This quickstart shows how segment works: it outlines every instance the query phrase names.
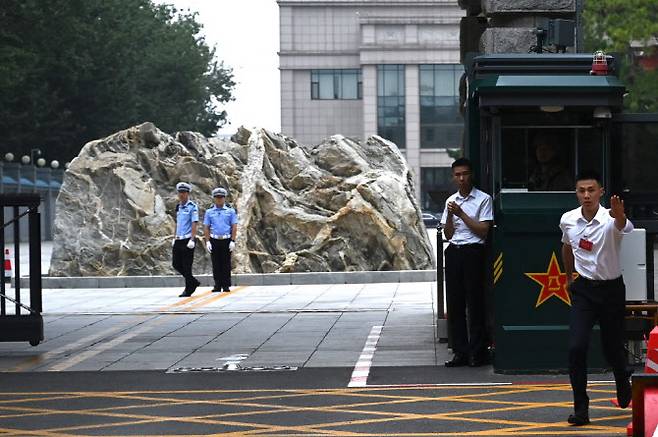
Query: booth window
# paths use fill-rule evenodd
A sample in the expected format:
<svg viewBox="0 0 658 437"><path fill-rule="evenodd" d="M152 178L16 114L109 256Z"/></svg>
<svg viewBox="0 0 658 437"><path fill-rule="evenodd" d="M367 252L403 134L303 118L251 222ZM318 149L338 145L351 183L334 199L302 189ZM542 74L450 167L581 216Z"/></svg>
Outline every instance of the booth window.
<svg viewBox="0 0 658 437"><path fill-rule="evenodd" d="M603 139L599 130L587 127L573 127L547 128L515 126L516 127L504 127L501 132L501 153L502 189L521 189L531 191L574 191L575 179L577 173L584 170L594 170L603 175Z"/></svg>
<svg viewBox="0 0 658 437"><path fill-rule="evenodd" d="M378 65L377 68L377 107L378 135L393 142L400 148L405 148L406 139L405 126L405 84L404 65Z"/></svg>

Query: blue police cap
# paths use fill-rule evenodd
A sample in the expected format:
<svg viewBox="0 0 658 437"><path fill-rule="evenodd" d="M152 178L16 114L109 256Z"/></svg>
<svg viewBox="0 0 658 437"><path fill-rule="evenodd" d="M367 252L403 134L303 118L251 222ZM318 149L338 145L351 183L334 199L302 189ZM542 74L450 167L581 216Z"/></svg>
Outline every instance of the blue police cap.
<svg viewBox="0 0 658 437"><path fill-rule="evenodd" d="M226 197L227 193L227 190L223 188L219 187L212 190L212 197L223 196L221 197Z"/></svg>
<svg viewBox="0 0 658 437"><path fill-rule="evenodd" d="M179 192L190 192L191 190L191 186L189 183L183 182L179 182L176 186L176 190Z"/></svg>

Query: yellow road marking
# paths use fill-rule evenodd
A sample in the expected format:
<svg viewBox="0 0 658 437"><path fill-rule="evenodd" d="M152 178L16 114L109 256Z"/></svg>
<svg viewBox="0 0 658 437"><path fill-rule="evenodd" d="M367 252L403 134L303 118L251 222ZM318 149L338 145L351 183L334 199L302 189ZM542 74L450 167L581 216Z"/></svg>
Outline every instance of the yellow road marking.
<svg viewBox="0 0 658 437"><path fill-rule="evenodd" d="M218 300L229 296L234 294L237 292L247 287L243 286L236 286L232 291L228 293L220 292L215 293L215 295L210 298L186 308L185 307L186 311L191 311L200 307L205 306Z"/></svg>
<svg viewBox="0 0 658 437"><path fill-rule="evenodd" d="M124 400L131 399L152 402L150 403L98 409L69 410L3 406L3 410L20 412L31 415L39 414L44 415L61 414L109 417L122 420L118 422L41 430L37 433L5 428L0 432L30 435L64 436L65 432L125 426L153 424L173 422L237 427L241 430L221 435L288 435L292 433L345 436L363 435L356 431L334 429L338 427L423 420L436 421L438 427L441 421L478 423L496 425L496 428L474 431L419 433L377 433L388 436L424 436L429 435L452 436L579 435L600 435L623 434L624 426L604 426L596 423L611 420L628 420L630 413L594 418L592 425L579 429L570 428L564 421L542 423L471 416L529 409L554 408L570 408L570 402L524 402L490 398L500 395L534 393L548 390L564 392L571 390L567 384L553 385L536 385L484 387L441 387L413 388L415 392L404 394L412 388L384 389L325 389L321 390L303 389L204 390L100 392L70 392L44 393L44 400L56 400L66 396L104 397ZM334 414L354 414L372 417L361 419L285 426L230 420L239 416L253 416L265 414L291 414L304 411ZM203 416L188 417L117 413L121 410L157 408L163 406L173 407L195 403L254 408L259 410L212 414ZM495 405L505 405L505 408L486 408L474 410L427 414L390 411L372 411L363 407L421 402L432 402L440 404L446 401ZM359 402L348 404L325 406L304 406L282 405L278 402L285 398L313 397L328 396L376 398L376 402ZM249 394L245 397L235 396L222 399L193 399L175 398L176 395L199 393L232 394ZM422 396L423 393L433 394L457 389L467 392L461 395L439 396ZM607 402L604 398L593 399L591 404ZM594 389L601 394L607 394L613 390ZM171 395L164 398L153 396L157 394ZM276 399L277 403L258 402ZM30 398L35 398L36 393L29 393ZM0 393L0 396L7 396L11 393ZM482 393L482 389L494 391Z"/></svg>

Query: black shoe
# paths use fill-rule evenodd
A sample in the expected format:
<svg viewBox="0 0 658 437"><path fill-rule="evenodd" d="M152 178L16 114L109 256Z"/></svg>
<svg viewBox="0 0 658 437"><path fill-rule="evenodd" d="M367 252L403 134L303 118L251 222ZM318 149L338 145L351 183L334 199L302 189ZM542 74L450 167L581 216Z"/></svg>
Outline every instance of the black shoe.
<svg viewBox="0 0 658 437"><path fill-rule="evenodd" d="M230 291L230 289L226 288L222 290L224 291L222 292L229 293Z"/></svg>
<svg viewBox="0 0 658 437"><path fill-rule="evenodd" d="M222 290L222 288L217 286L214 286L212 290L212 292L221 292Z"/></svg>
<svg viewBox="0 0 658 437"><path fill-rule="evenodd" d="M194 293L199 285L200 285L200 281L199 281L195 278L193 278L193 285L190 289L190 294Z"/></svg>
<svg viewBox="0 0 658 437"><path fill-rule="evenodd" d="M579 415L573 414L568 417L568 423L569 423L575 426L581 426L589 424L590 422L588 415Z"/></svg>
<svg viewBox="0 0 658 437"><path fill-rule="evenodd" d="M181 297L188 297L192 295L193 291L191 291L187 289L186 289L178 296Z"/></svg>
<svg viewBox="0 0 658 437"><path fill-rule="evenodd" d="M617 399L618 403L621 408L627 408L632 400L632 390L631 385L628 378L632 372L627 372L625 377L620 380L621 381L616 381L616 385Z"/></svg>
<svg viewBox="0 0 658 437"><path fill-rule="evenodd" d="M457 354L456 353L451 360L445 362L445 367L450 367L448 368L465 366L468 364L468 360L466 356Z"/></svg>

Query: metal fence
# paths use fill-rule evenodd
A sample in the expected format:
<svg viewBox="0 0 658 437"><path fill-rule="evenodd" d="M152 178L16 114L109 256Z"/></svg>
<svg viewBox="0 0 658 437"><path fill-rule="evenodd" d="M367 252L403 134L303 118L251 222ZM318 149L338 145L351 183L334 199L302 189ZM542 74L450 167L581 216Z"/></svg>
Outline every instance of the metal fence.
<svg viewBox="0 0 658 437"><path fill-rule="evenodd" d="M11 232L14 247L15 259L20 259L21 245L21 229L26 228L27 234L29 257L29 301L21 288L21 280L15 279L13 290L5 281L5 270L0 268L0 341L28 341L31 345L36 346L43 340L42 297L40 216L39 207L41 200L39 194L0 194L0 221L4 232L0 233L0 250L5 251L5 232ZM14 278L21 278L20 264L18 261L14 267ZM7 207L13 213L8 217L4 214Z"/></svg>

